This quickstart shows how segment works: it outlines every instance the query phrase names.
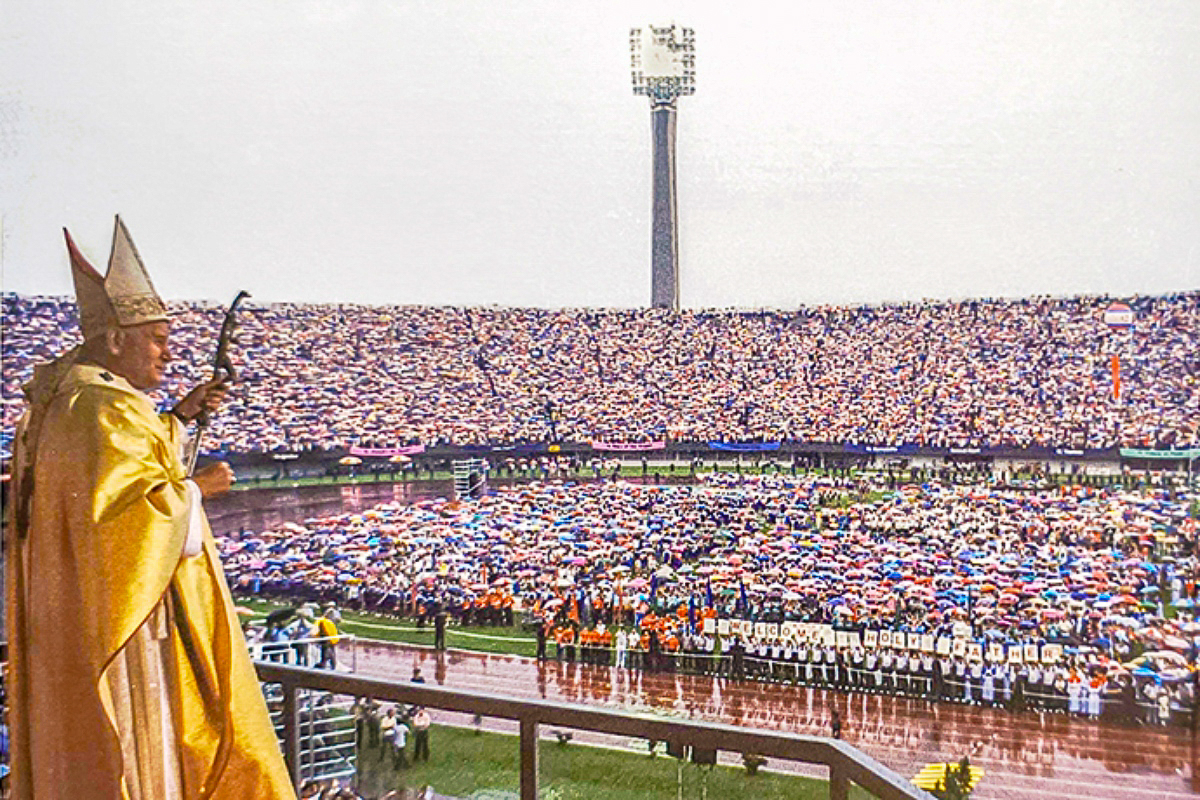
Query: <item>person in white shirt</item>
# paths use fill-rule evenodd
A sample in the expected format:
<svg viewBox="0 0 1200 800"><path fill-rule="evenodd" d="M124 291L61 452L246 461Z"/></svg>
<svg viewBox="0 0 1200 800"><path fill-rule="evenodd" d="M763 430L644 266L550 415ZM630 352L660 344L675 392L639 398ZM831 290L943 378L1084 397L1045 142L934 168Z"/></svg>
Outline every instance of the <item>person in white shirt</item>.
<svg viewBox="0 0 1200 800"><path fill-rule="evenodd" d="M406 748L408 733L408 728L404 721L397 719L391 739L393 768L397 770L403 769L408 767L408 762L406 752Z"/></svg>

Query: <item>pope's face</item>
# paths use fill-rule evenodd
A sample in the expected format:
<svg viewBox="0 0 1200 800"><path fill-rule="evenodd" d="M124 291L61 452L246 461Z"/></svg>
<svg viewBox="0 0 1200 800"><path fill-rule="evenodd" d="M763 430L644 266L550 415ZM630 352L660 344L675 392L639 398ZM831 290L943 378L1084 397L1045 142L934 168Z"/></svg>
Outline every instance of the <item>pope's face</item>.
<svg viewBox="0 0 1200 800"><path fill-rule="evenodd" d="M169 332L169 322L161 321L118 329L112 340L113 369L137 389L146 390L158 387L164 380L167 366L172 359L168 344Z"/></svg>

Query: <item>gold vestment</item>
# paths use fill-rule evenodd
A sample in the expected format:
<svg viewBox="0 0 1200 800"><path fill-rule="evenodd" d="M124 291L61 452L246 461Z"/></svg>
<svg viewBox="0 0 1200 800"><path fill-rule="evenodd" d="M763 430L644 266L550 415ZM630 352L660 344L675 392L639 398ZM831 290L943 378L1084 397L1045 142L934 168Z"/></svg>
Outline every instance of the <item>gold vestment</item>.
<svg viewBox="0 0 1200 800"><path fill-rule="evenodd" d="M12 737L11 780L14 800L130 798L116 721L121 706L153 708L158 699L138 698L139 682L133 679L133 697L115 697L109 686L132 639L148 636L166 657L160 663L171 725L138 732L137 748L165 750L179 767L177 779L185 798L295 798L206 520L201 554L182 558L190 505L180 455L181 425L157 414L149 397L97 366L74 364L43 390L17 435L13 493L16 524L7 537L10 732ZM175 730L177 742L163 742L162 730Z"/></svg>

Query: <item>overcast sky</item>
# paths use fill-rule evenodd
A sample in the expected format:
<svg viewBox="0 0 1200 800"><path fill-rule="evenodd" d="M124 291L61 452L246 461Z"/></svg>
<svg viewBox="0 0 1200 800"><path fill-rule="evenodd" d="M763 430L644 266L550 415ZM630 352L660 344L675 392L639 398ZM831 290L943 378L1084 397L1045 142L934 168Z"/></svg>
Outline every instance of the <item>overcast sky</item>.
<svg viewBox="0 0 1200 800"><path fill-rule="evenodd" d="M70 294L63 225L103 269L115 212L123 216L160 290L166 298L228 300L243 287L259 300L627 307L649 303L651 112L630 87L629 28L672 21L695 28L698 92L679 101L678 164L682 302L687 307L770 306L954 297L1105 293L1121 296L1200 288L1200 3L1195 0L900 0L739 3L542 0L195 0L5 0L0 5L0 207L3 289L25 293Z"/></svg>

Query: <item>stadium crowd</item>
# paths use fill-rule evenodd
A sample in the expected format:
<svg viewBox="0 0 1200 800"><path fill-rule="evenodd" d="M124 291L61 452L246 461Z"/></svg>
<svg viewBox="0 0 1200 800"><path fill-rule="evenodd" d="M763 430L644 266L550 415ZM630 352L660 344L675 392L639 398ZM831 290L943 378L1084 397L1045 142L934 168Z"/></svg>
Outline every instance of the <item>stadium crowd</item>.
<svg viewBox="0 0 1200 800"><path fill-rule="evenodd" d="M281 304L244 308L236 350L242 381L210 429L211 446L237 452L329 450L352 446L459 445L557 441L781 441L963 447L1192 447L1200 445L1200 291L1133 300L1138 322L1132 332L1110 332L1101 321L1105 297L982 300L766 311L559 310ZM7 442L23 407L20 389L35 364L62 352L77 339L73 304L61 298L23 297L6 292L3 296L3 436ZM166 393L205 376L223 310L212 303L175 306L173 367ZM1121 359L1121 400L1112 401L1114 353Z"/></svg>
<svg viewBox="0 0 1200 800"><path fill-rule="evenodd" d="M1196 498L1172 489L1020 488L929 483L890 490L882 480L817 476L747 476L715 472L696 485L656 486L615 481L534 483L498 491L462 505L441 498L319 519L261 532L243 531L221 539L220 548L234 592L301 603L338 601L352 608L417 616L422 624L444 613L463 623L510 624L520 614L538 627L539 655L589 663L725 675L976 703L1020 705L1092 715L1113 709L1162 721L1191 706L1196 655L1197 521L1188 507Z"/></svg>

